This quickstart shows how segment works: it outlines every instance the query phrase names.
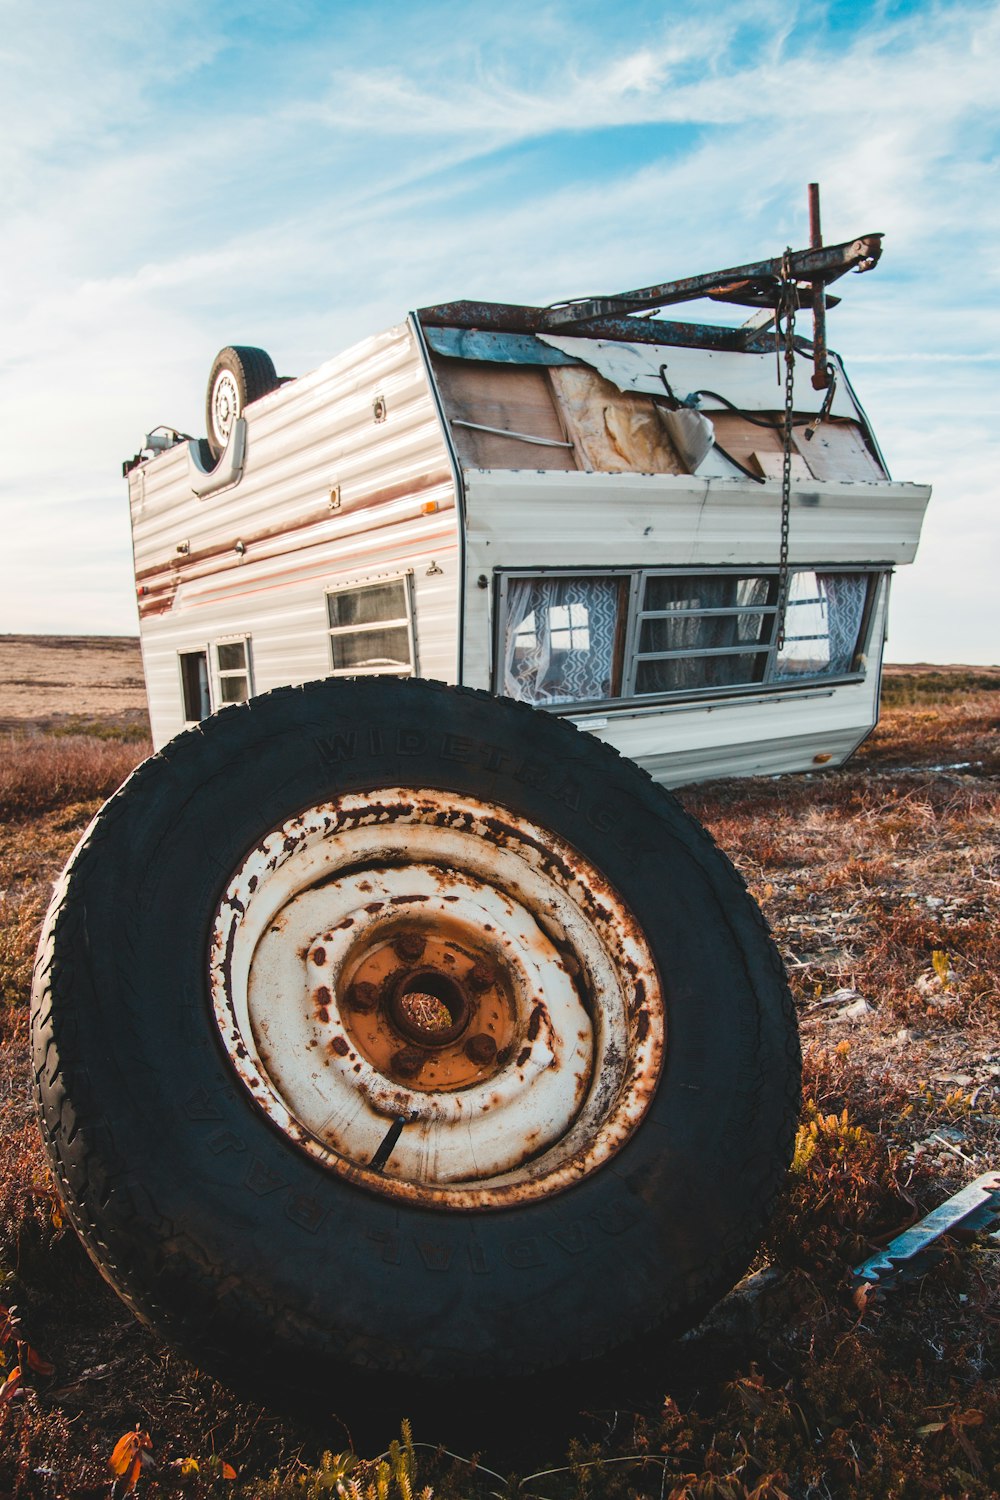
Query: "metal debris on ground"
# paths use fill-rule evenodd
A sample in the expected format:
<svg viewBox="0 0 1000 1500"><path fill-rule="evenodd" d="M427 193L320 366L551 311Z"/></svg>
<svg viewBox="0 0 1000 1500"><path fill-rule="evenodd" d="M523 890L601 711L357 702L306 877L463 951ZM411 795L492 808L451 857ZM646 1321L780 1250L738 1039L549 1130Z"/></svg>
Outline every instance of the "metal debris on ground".
<svg viewBox="0 0 1000 1500"><path fill-rule="evenodd" d="M877 1285L880 1289L893 1287L900 1280L911 1279L924 1272L935 1257L931 1249L941 1236L958 1232L969 1235L991 1229L1000 1219L1000 1171L991 1171L980 1176L897 1237L884 1249L853 1270L852 1276L856 1288Z"/></svg>

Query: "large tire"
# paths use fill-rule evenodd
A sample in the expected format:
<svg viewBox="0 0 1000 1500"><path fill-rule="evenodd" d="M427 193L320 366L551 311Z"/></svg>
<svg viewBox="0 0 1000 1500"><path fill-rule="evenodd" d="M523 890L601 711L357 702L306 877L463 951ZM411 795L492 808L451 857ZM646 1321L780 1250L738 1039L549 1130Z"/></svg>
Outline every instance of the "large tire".
<svg viewBox="0 0 1000 1500"><path fill-rule="evenodd" d="M799 1091L799 1049L785 974L760 914L732 866L676 801L608 747L554 717L488 695L422 681L355 679L283 689L218 714L144 763L95 818L57 886L40 945L33 996L34 1065L43 1131L68 1212L91 1255L131 1307L200 1363L222 1375L272 1370L315 1383L358 1371L439 1377L508 1377L593 1358L654 1328L682 1329L731 1286L750 1260L790 1157ZM490 1123L493 1096L504 1111L466 1153L454 1109ZM482 1071L448 1091L429 1075L452 1065ZM369 1082L345 1112L341 1095L357 1074ZM435 1051L437 1024L461 1034ZM393 1038L387 1062L373 1028Z"/></svg>
<svg viewBox="0 0 1000 1500"><path fill-rule="evenodd" d="M228 346L218 353L211 368L206 395L206 417L207 439L211 455L216 462L225 450L235 420L242 416L247 406L276 389L281 383L270 356L263 349L247 346Z"/></svg>

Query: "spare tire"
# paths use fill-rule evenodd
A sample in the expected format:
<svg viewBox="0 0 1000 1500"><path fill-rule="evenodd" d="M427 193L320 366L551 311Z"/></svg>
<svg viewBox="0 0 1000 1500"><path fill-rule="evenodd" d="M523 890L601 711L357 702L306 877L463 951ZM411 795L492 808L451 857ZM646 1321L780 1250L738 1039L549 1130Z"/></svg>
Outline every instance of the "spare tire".
<svg viewBox="0 0 1000 1500"><path fill-rule="evenodd" d="M286 688L219 713L142 765L96 817L57 886L41 942L33 995L34 1064L42 1128L68 1212L91 1255L133 1310L216 1374L281 1371L307 1382L360 1370L444 1378L507 1377L592 1358L656 1328L685 1328L738 1278L751 1257L790 1156L798 1102L800 1052L783 969L760 913L730 863L672 797L607 746L553 716L484 694L419 680L360 679Z"/></svg>
<svg viewBox="0 0 1000 1500"><path fill-rule="evenodd" d="M250 404L278 388L281 383L270 356L263 349L247 346L228 346L218 353L211 368L206 395L206 415L207 439L212 458L217 461L225 450L234 423Z"/></svg>

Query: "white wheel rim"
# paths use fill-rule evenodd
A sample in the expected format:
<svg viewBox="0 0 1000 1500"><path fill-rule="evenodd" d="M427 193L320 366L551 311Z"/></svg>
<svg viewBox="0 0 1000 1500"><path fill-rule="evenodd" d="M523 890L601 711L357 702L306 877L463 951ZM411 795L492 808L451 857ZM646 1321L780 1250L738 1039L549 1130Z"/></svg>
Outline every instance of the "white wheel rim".
<svg viewBox="0 0 1000 1500"><path fill-rule="evenodd" d="M212 387L210 405L213 434L218 442L224 447L228 442L234 422L240 416L240 396L236 379L232 372L227 369L223 369L218 372Z"/></svg>
<svg viewBox="0 0 1000 1500"><path fill-rule="evenodd" d="M560 839L504 808L451 794L389 787L312 807L267 835L247 856L228 884L215 918L209 959L213 1011L232 1065L254 1100L286 1137L334 1171L388 1196L454 1209L503 1207L560 1192L602 1165L623 1146L649 1106L663 1064L664 1020L660 981L647 944L632 913L600 873Z"/></svg>

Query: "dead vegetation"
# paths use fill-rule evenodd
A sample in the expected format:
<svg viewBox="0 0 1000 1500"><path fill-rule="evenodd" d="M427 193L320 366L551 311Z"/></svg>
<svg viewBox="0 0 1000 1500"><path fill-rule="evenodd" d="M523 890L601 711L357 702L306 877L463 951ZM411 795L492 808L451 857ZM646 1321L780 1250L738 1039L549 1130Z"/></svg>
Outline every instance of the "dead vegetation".
<svg viewBox="0 0 1000 1500"><path fill-rule="evenodd" d="M946 1245L935 1267L888 1295L854 1299L848 1269L997 1160L1000 1153L1000 853L996 832L999 693L991 686L948 679L903 691L860 757L844 771L780 781L734 782L689 790L683 799L737 861L777 933L799 1007L805 1054L805 1103L791 1178L752 1277L680 1344L650 1349L597 1398L551 1380L486 1423L457 1423L452 1399L413 1391L419 1443L396 1442L398 1411L372 1412L350 1431L341 1418L295 1420L240 1401L162 1347L107 1291L64 1223L39 1144L25 1069L27 997L34 943L53 880L96 807L145 747L82 735L9 739L0 753L0 984L0 1305L0 1474L0 1496L105 1496L118 1493L273 1497L339 1495L356 1500L411 1500L415 1496L657 1497L661 1500L821 1500L995 1496L1000 1490L1000 1249L995 1241Z"/></svg>
<svg viewBox="0 0 1000 1500"><path fill-rule="evenodd" d="M0 739L0 818L6 821L21 821L81 803L105 800L123 781L141 757L152 752L148 738L134 739L104 738L82 731L69 734L25 736L12 734Z"/></svg>

